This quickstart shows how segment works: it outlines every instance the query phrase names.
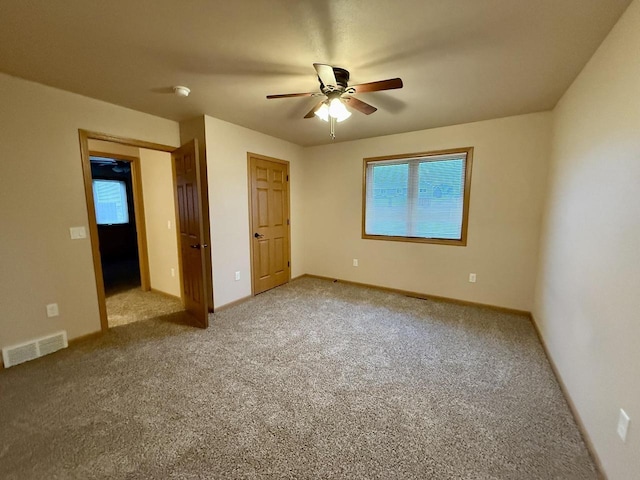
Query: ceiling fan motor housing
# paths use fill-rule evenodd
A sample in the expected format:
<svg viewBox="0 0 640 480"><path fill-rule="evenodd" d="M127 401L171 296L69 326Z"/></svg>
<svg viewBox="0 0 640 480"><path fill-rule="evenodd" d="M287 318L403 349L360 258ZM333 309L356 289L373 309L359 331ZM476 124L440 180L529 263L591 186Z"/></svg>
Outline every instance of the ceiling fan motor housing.
<svg viewBox="0 0 640 480"><path fill-rule="evenodd" d="M326 94L326 93L338 90L344 91L348 87L348 83L350 76L349 72L345 69L338 67L333 67L332 66L337 85L333 86L329 85L329 86L324 85L324 84L320 78L319 79L321 87L321 91Z"/></svg>

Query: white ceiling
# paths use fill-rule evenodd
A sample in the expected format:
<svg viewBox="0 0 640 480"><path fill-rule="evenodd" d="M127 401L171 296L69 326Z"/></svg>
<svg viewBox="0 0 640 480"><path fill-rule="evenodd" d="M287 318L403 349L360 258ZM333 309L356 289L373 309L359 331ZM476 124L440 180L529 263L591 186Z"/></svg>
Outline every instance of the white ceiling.
<svg viewBox="0 0 640 480"><path fill-rule="evenodd" d="M356 95L379 109L369 117L357 112L337 127L337 142L552 109L622 13L630 0L194 0L0 0L0 71L98 99L178 121L206 114L302 145L330 143L328 124L319 120L302 118L318 100L314 98L266 99L267 94L317 91L319 86L312 64L316 62L340 66L351 72L351 84L402 77L404 89ZM181 99L169 93L172 85L185 85L193 89L190 97Z"/></svg>

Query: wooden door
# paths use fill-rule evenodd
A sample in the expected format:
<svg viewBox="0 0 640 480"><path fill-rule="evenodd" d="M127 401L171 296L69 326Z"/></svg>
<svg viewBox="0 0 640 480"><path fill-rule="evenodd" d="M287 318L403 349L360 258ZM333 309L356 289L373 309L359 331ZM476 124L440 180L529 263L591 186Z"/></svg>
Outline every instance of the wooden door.
<svg viewBox="0 0 640 480"><path fill-rule="evenodd" d="M253 293L257 294L288 282L290 278L289 231L289 163L282 161L249 153L250 215L252 254L252 275Z"/></svg>
<svg viewBox="0 0 640 480"><path fill-rule="evenodd" d="M175 150L172 155L175 174L176 192L178 211L182 290L185 308L193 317L195 325L202 328L208 328L209 296L209 287L212 277L207 259L209 255L208 234L204 229L208 223L203 216L208 215L208 205L206 193L206 165L199 160L197 140L195 139Z"/></svg>

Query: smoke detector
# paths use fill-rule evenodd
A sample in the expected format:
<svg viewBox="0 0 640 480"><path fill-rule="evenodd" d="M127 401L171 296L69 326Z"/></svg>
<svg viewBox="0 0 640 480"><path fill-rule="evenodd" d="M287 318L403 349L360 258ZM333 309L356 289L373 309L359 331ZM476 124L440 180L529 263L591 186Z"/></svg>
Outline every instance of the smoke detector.
<svg viewBox="0 0 640 480"><path fill-rule="evenodd" d="M190 90L188 87L182 86L175 86L174 85L173 90L176 95L180 97L186 97L190 94Z"/></svg>

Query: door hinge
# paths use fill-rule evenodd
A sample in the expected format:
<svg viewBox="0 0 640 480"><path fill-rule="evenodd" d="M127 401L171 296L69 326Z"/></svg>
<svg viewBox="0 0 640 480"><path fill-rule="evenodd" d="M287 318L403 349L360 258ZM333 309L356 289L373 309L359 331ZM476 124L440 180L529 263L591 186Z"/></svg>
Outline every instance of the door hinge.
<svg viewBox="0 0 640 480"><path fill-rule="evenodd" d="M290 267L290 261L288 261L288 267Z"/></svg>
<svg viewBox="0 0 640 480"><path fill-rule="evenodd" d="M290 225L290 219L287 219L287 225Z"/></svg>
<svg viewBox="0 0 640 480"><path fill-rule="evenodd" d="M286 181L289 181L289 175L286 175Z"/></svg>

